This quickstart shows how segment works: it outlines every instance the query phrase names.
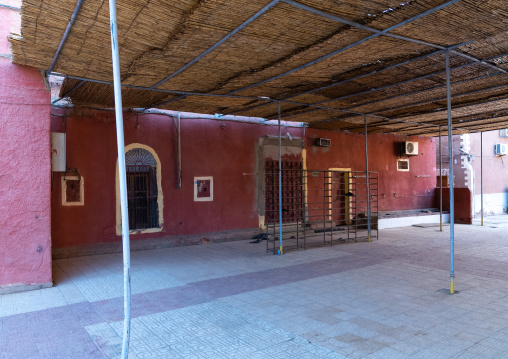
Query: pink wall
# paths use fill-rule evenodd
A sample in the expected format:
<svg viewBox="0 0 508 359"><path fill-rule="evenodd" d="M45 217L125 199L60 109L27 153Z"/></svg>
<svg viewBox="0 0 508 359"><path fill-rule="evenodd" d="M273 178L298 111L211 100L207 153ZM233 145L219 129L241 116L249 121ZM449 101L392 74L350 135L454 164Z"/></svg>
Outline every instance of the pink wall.
<svg viewBox="0 0 508 359"><path fill-rule="evenodd" d="M474 156L472 164L475 174L475 193L480 195L481 189L480 175L481 171L481 153L483 156L483 187L484 193L506 193L508 190L508 156L495 156L494 146L499 143L508 145L508 138L499 136L499 130L483 132L483 151L481 151L480 142L480 133L470 134L470 140L471 146L470 151Z"/></svg>
<svg viewBox="0 0 508 359"><path fill-rule="evenodd" d="M256 180L261 155L270 157L271 150L260 150L260 143L265 136L277 136L277 127L250 123L197 119L182 119L181 131L182 145L182 188L177 190L177 136L175 122L171 117L153 114L137 115L131 112L124 112L125 144L140 143L153 148L161 160L162 170L162 187L164 198L164 231L156 233L131 235L132 240L175 236L251 228L257 228L259 224L259 184ZM115 206L116 132L113 112L76 109L64 116L63 110L53 109L52 131L67 132L67 167L77 168L85 180L85 206L65 207L61 205L60 174L55 175L52 197L52 215L54 219L52 230L54 247L60 248L120 240L115 230ZM412 138L419 141L420 155L410 159L410 172L396 172L395 145L406 138L388 135L369 135L370 171L380 171L381 182L380 189L380 210L410 209L432 207L435 184L435 157L434 146L428 138ZM293 138L304 138L307 151L307 165L309 169L326 169L334 167L344 167L359 171L365 168L363 135L323 132L300 128L284 128L284 135L289 131ZM193 180L195 176L214 176L214 200L210 202L193 202ZM313 146L315 137L332 138L332 147L326 148ZM299 158L294 147L284 155ZM415 177L426 174L430 177Z"/></svg>
<svg viewBox="0 0 508 359"><path fill-rule="evenodd" d="M434 144L429 137L412 137L379 134L377 135L368 135L369 171L379 172L379 211L385 211L428 208L433 207L436 183L435 168L435 149ZM363 135L348 133L339 133L307 129L308 169L349 168L353 171L365 171L365 144ZM419 142L419 155L409 157L409 172L397 172L396 162L398 158L396 148L399 143L407 140ZM321 147L313 146L315 139L321 137L330 138L332 145L328 147Z"/></svg>
<svg viewBox="0 0 508 359"><path fill-rule="evenodd" d="M0 147L2 155L0 159L0 229L0 292L13 291L24 288L50 285L52 278L51 272L50 199L50 99L39 70L12 64L9 58L0 57L0 117L2 121L0 128ZM3 20L0 30L0 52L5 51L9 26ZM16 17L11 10L0 8L0 18L9 20Z"/></svg>

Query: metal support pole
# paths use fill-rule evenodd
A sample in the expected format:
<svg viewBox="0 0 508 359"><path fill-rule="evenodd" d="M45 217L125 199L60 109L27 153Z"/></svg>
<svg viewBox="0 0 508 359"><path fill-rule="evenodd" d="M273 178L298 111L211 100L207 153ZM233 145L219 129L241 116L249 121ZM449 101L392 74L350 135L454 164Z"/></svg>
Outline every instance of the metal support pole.
<svg viewBox="0 0 508 359"><path fill-rule="evenodd" d="M182 181L181 179L182 175L181 170L182 172L181 165L181 122L180 111L178 111L177 122L177 137L178 137L177 141L178 149L177 147L178 155L177 153L178 159L178 181L177 188L181 190L181 185Z"/></svg>
<svg viewBox="0 0 508 359"><path fill-rule="evenodd" d="M447 95L448 135L449 165L449 178L450 200L450 293L454 295L455 291L454 256L454 187L453 164L453 154L452 131L451 101L450 75L449 52L448 48L445 52L446 56L446 73Z"/></svg>
<svg viewBox="0 0 508 359"><path fill-rule="evenodd" d="M279 174L278 172L279 178L279 247L278 255L283 255L282 232L282 179L281 156L281 111L280 100L278 103L278 162Z"/></svg>
<svg viewBox="0 0 508 359"><path fill-rule="evenodd" d="M483 132L480 132L480 159L481 164L480 168L481 186L481 226L485 225L484 224L484 209L483 190Z"/></svg>
<svg viewBox="0 0 508 359"><path fill-rule="evenodd" d="M365 150L366 172L366 183L367 205L367 220L368 238L369 243L371 240L371 233L370 212L370 197L369 178L368 157L367 131L367 126L366 115L364 115L365 137Z"/></svg>
<svg viewBox="0 0 508 359"><path fill-rule="evenodd" d="M131 292L130 283L130 254L129 231L129 219L128 214L125 158L122 103L118 41L116 18L116 4L115 0L109 0L111 40L113 69L114 91L117 138L118 162L121 210L121 221L122 233L123 255L124 289L124 321L122 351L122 358L128 358L130 333L130 296Z"/></svg>
<svg viewBox="0 0 508 359"><path fill-rule="evenodd" d="M442 157L441 130L441 126L439 126L439 154L440 182L440 231L443 231L443 222L442 218L443 212L443 198L442 200L443 195L442 188L443 188L442 184L443 184L442 176L443 178L442 167Z"/></svg>

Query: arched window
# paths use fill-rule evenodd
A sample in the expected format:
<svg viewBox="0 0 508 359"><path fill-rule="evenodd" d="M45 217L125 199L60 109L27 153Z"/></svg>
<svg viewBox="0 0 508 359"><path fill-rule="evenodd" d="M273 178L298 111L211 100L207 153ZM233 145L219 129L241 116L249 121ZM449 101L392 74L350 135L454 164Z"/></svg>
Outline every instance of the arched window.
<svg viewBox="0 0 508 359"><path fill-rule="evenodd" d="M125 158L127 181L127 189L129 220L129 230L139 230L159 227L158 187L157 174L157 162L153 155L147 150L142 148L134 148L126 152Z"/></svg>

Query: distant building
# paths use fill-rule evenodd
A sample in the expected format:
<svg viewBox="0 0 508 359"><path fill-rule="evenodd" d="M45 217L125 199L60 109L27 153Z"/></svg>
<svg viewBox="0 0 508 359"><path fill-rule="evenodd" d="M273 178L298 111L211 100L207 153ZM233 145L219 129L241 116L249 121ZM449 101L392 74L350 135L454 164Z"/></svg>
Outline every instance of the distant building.
<svg viewBox="0 0 508 359"><path fill-rule="evenodd" d="M484 215L489 215L505 213L508 209L508 159L506 150L508 146L508 138L506 129L480 133L456 135L453 136L453 160L454 184L456 188L468 189L470 193L470 210L473 217L481 216L481 185L483 172L483 197ZM443 136L441 142L443 187L449 187L448 137ZM437 187L440 186L439 137L433 139L436 145L436 159ZM481 167L483 157L483 171ZM480 143L483 142L483 151Z"/></svg>

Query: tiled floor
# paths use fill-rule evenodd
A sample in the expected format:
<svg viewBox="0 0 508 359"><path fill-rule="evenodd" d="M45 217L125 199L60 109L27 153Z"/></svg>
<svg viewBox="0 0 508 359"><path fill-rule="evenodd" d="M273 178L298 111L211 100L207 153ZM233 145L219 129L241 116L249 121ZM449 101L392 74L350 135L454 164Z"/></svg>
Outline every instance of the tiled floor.
<svg viewBox="0 0 508 359"><path fill-rule="evenodd" d="M247 241L137 252L132 253L132 322L130 358L463 358L508 358L508 216L486 217L484 226L455 225L456 295L449 295L449 226L439 233L439 227L387 229L380 232L380 240L368 243L347 243L329 247L289 252L281 256L265 254L265 242L252 244ZM123 307L122 254L112 254L60 260L54 262L55 288L0 296L0 358L118 358L121 352Z"/></svg>

